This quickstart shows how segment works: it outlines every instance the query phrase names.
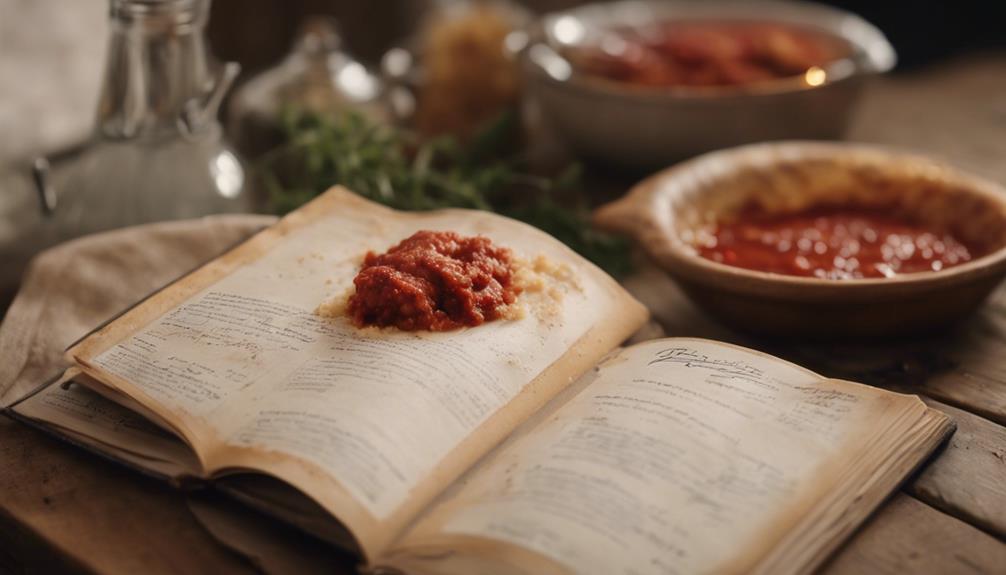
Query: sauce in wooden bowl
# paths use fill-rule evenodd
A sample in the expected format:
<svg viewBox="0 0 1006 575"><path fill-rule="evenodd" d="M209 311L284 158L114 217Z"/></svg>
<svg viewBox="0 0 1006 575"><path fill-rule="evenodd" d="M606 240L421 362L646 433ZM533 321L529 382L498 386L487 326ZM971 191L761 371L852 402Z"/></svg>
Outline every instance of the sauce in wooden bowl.
<svg viewBox="0 0 1006 575"><path fill-rule="evenodd" d="M721 223L700 238L696 247L702 257L731 266L772 273L840 280L891 277L896 275L941 270L970 261L981 254L977 246L970 246L949 232L914 222L877 208L829 206L810 208L799 212L778 214L743 213L733 221Z"/></svg>

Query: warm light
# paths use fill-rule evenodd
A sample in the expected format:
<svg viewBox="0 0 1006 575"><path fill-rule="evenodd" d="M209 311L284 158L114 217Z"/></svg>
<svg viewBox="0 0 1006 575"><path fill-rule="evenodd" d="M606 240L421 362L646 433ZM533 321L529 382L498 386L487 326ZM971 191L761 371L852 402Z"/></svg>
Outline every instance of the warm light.
<svg viewBox="0 0 1006 575"><path fill-rule="evenodd" d="M617 57L625 54L628 50L629 44L621 38L615 35L606 35L601 41L600 46L602 51L609 55Z"/></svg>
<svg viewBox="0 0 1006 575"><path fill-rule="evenodd" d="M529 58L538 65L553 78L558 81L564 81L569 79L572 74L572 67L568 62L549 47L543 44L536 44L529 49Z"/></svg>
<svg viewBox="0 0 1006 575"><path fill-rule="evenodd" d="M575 44L581 41L586 34L585 26L577 19L571 16L563 16L554 22L553 33L557 41L563 44Z"/></svg>
<svg viewBox="0 0 1006 575"><path fill-rule="evenodd" d="M361 101L370 99L376 97L379 88L376 81L361 64L354 62L350 62L341 67L336 74L335 79L344 92L356 99Z"/></svg>
<svg viewBox="0 0 1006 575"><path fill-rule="evenodd" d="M827 75L825 71L819 67L813 66L806 71L805 76L805 82L810 86L819 86L825 83Z"/></svg>
<svg viewBox="0 0 1006 575"><path fill-rule="evenodd" d="M226 198L231 199L236 198L242 190L244 182L244 172L239 162L232 152L223 149L215 158L211 159L209 168L211 176L215 182L219 193Z"/></svg>

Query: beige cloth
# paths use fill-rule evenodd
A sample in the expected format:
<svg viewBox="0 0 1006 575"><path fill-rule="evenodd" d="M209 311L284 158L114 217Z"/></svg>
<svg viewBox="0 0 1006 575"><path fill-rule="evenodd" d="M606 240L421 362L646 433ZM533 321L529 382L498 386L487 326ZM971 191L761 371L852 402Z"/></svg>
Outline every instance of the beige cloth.
<svg viewBox="0 0 1006 575"><path fill-rule="evenodd" d="M180 573L195 568L233 572L242 563L227 562L228 552L213 552L210 542L196 541L200 528L191 518L202 524L202 536L211 535L255 571L271 573L351 573L352 559L209 492L187 496L152 487L138 476L108 466L68 446L55 445L9 421L0 421L0 466L16 472L0 474L0 491L10 496L0 508L55 547L65 549L72 560L100 572L129 572L140 566L148 573ZM82 238L42 252L29 266L20 291L0 328L0 406L8 405L64 369L63 350L72 342L132 304L275 221L269 216L229 215L140 226ZM177 542L160 539L156 549L168 555L173 548L190 555L171 562L148 549L145 553L108 553L119 544L135 544L128 536L131 525L153 536L161 526L143 524L156 517L177 534ZM51 478L42 476L39 488L33 487L38 465L60 474ZM8 462L8 451L22 453L31 459ZM45 489L57 485L59 493L73 496L56 498ZM188 504L188 520L182 502ZM79 529L90 524L94 529Z"/></svg>
<svg viewBox="0 0 1006 575"><path fill-rule="evenodd" d="M229 248L276 219L268 216L227 215L133 227L85 237L49 249L35 258L26 272L21 287L0 328L0 407L8 405L63 369L62 353L71 343L138 300Z"/></svg>
<svg viewBox="0 0 1006 575"><path fill-rule="evenodd" d="M99 234L64 243L39 254L29 266L18 294L0 330L0 406L10 404L63 369L62 351L72 342L167 283L277 220L271 216L228 215L140 226ZM208 493L188 497L189 511L218 542L239 555L256 571L272 573L348 572L352 562L331 549ZM128 561L110 561L105 552L111 543L93 538L123 537L115 532L67 534L61 530L46 534L52 523L43 521L27 507L33 499L26 494L7 512L19 516L54 546L70 545L72 560L104 570L136 567ZM94 482L85 482L89 473L81 469L59 478L61 492L72 493L94 489ZM122 517L123 509L105 511L118 517L80 518L64 516L59 525L114 522L133 523L143 518ZM54 461L51 444L37 445L36 456L46 455L51 464L73 468L72 459ZM95 504L86 509L69 502L60 507L60 514L96 513ZM144 567L152 572L175 572L177 567L157 561ZM140 496L129 491L133 507L158 510L164 506L135 500ZM204 552L200 560L213 563L224 557ZM107 494L94 494L86 500L98 505ZM110 475L109 488L121 480ZM94 553L102 553L102 558L89 557Z"/></svg>

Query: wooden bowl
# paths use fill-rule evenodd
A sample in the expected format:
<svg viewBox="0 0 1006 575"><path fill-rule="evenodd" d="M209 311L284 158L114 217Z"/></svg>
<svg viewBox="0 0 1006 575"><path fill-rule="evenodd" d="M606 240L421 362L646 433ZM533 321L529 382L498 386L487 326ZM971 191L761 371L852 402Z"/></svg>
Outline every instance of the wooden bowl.
<svg viewBox="0 0 1006 575"><path fill-rule="evenodd" d="M943 328L977 308L1006 274L1006 188L925 157L868 145L807 142L782 142L751 145L710 153L660 172L635 186L626 197L598 209L594 221L602 228L631 235L662 269L666 270L696 303L723 322L746 331L777 336L824 339L875 337L910 334ZM769 212L790 212L825 202L900 210L923 222L950 231L970 245L984 246L983 255L967 263L939 271L900 275L881 279L832 280L767 273L720 264L699 256L691 241L698 232L754 203Z"/></svg>

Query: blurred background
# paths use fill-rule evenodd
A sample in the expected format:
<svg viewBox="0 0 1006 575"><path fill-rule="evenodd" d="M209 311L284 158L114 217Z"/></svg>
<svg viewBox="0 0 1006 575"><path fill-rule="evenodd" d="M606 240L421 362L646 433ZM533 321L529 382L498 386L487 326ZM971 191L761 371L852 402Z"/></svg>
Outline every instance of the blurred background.
<svg viewBox="0 0 1006 575"><path fill-rule="evenodd" d="M278 60L286 52L300 23L311 14L329 14L341 23L346 45L365 61L376 62L390 45L411 33L421 15L436 2L421 0L382 0L374 2L354 2L347 0L214 0L209 31L212 46L220 58L238 60L248 72L260 69ZM871 21L886 34L899 55L899 68L908 69L963 52L1006 46L1006 3L995 0L924 0L912 1L824 0L820 3L848 9ZM524 0L516 3L536 13L556 11L585 3L567 0Z"/></svg>
<svg viewBox="0 0 1006 575"><path fill-rule="evenodd" d="M0 310L4 309L29 258L40 249L84 234L136 223L236 211L287 212L337 179L367 196L406 210L455 205L501 211L544 228L615 273L623 245L590 231L585 214L594 196L611 197L658 165L612 168L588 154L568 153L560 139L527 128L527 109L518 121L497 122L497 112L515 107L523 86L498 46L541 14L571 8L579 3L563 0L532 0L487 2L492 10L471 15L481 2L417 0L212 0L0 0L0 295ZM931 70L968 68L970 61L991 62L960 83L959 90L974 95L991 86L999 94L980 94L993 107L968 110L935 110L932 114L971 115L970 122L1006 124L1006 93L988 75L1005 73L1006 2L981 0L890 2L834 0L822 2L855 13L879 28L899 56L892 77L914 78ZM917 105L899 106L902 124L912 123L933 108L920 90ZM871 114L890 116L892 105L859 111L860 124L873 124ZM886 97L911 99L914 88L910 78ZM149 52L137 51L139 29L158 42ZM406 127L413 136L373 132L371 125ZM910 144L927 136L917 127L898 136ZM975 144L968 153L999 154L1002 147ZM594 188L586 198L562 194L568 189ZM853 136L871 140L875 134L853 124ZM511 202L516 187L536 200ZM311 62L322 62L323 78L312 78ZM364 119L343 122L343 107ZM822 100L809 111L821 116L829 105ZM425 83L425 97L416 97L417 76ZM398 194L403 187L422 191L407 198ZM539 125L547 124L549 114L538 111ZM745 142L777 137L751 136Z"/></svg>
<svg viewBox="0 0 1006 575"><path fill-rule="evenodd" d="M107 41L108 0L0 0L0 130L9 136L0 139L0 160L10 159L88 132L97 100ZM370 3L345 0L214 0L208 30L210 45L219 59L237 61L244 67L240 81L278 61L288 52L298 28L310 15L327 14L337 19L347 48L367 63L376 63L388 47L413 33L422 15L435 3L430 0L382 0ZM867 0L834 0L823 2L852 10L878 26L888 37L899 54L898 72L971 51L985 51L1006 46L1006 2L983 0L928 0L879 2ZM546 12L579 4L564 0L525 0L519 3L536 12Z"/></svg>

